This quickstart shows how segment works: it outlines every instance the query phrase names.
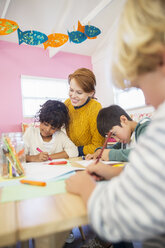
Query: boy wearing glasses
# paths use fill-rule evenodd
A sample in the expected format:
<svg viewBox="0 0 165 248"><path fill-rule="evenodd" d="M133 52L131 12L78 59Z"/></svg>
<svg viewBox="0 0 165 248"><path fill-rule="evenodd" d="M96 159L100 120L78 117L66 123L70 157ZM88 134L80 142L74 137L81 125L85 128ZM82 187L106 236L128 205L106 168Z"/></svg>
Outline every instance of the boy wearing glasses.
<svg viewBox="0 0 165 248"><path fill-rule="evenodd" d="M117 105L111 105L111 106L104 108L100 110L97 119L97 127L100 134L104 137L105 137L107 133L111 130L112 132L112 137L118 142L110 149L105 149L103 152L101 159L107 161L117 161L128 162L129 153L135 145L140 135L144 133L151 120L147 117L142 119L138 122L132 120L130 116L126 113L126 111L119 106ZM97 149L94 154L88 154L86 157L87 160L93 159L97 159L97 158L100 153L100 149L102 148L97 148Z"/></svg>

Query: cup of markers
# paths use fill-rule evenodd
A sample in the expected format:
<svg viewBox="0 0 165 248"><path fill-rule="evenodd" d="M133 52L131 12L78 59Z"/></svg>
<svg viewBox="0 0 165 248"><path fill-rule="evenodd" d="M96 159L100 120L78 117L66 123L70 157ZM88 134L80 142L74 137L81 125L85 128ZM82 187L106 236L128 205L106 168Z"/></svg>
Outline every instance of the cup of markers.
<svg viewBox="0 0 165 248"><path fill-rule="evenodd" d="M0 164L1 170L0 170L2 178L7 179L12 179L24 176L24 173L23 162L25 162L25 155L24 146L22 138L21 133L5 133L7 134L2 134L2 135L0 143Z"/></svg>

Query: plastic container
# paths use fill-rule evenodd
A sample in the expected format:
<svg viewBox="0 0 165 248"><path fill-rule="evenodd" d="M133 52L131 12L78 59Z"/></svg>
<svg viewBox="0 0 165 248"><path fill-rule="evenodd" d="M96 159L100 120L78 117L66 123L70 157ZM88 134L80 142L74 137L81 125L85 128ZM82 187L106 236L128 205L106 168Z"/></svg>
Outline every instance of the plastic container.
<svg viewBox="0 0 165 248"><path fill-rule="evenodd" d="M23 140L22 133L18 132L14 133L3 133L1 139L0 156L1 162L1 170L0 170L2 177L7 178L14 178L22 176L24 173L23 166L25 162L25 149Z"/></svg>

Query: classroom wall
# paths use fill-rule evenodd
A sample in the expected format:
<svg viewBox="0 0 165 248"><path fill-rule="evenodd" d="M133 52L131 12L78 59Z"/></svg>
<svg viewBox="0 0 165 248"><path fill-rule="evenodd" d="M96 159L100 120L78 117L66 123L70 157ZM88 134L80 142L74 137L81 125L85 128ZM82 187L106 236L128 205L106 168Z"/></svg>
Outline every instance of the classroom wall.
<svg viewBox="0 0 165 248"><path fill-rule="evenodd" d="M83 67L87 68L92 69L91 56L82 56L82 55L60 52L50 59L47 49L46 51L42 48L38 47L34 47L26 45L19 45L15 43L0 41L0 134L3 132L14 132L21 131L21 124L23 120L22 109L21 84L21 74L25 75L43 77L53 77L57 78L66 79L68 75L78 68Z"/></svg>
<svg viewBox="0 0 165 248"><path fill-rule="evenodd" d="M111 72L112 52L112 43L107 41L109 40L107 38L106 43L104 41L92 56L92 60L93 72L95 73L97 82L96 89L96 96L98 100L102 105L102 107L106 107L112 104L114 104L113 82L111 76Z"/></svg>
<svg viewBox="0 0 165 248"><path fill-rule="evenodd" d="M113 86L110 74L110 62L109 58L103 54L102 55L104 56L92 56L92 59L93 71L96 77L97 82L96 89L96 95L97 99L102 105L102 107L106 107L112 104L114 104L114 97L113 90Z"/></svg>

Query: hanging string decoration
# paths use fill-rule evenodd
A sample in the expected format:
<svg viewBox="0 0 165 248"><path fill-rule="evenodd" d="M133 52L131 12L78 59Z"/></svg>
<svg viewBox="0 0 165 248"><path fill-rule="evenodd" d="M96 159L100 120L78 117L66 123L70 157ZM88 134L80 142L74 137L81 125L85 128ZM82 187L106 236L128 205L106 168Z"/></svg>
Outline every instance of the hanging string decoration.
<svg viewBox="0 0 165 248"><path fill-rule="evenodd" d="M11 33L17 30L18 36L19 45L23 43L23 42L29 45L38 45L43 44L45 50L48 46L53 47L59 47L65 44L68 40L71 42L78 44L83 42L88 39L95 39L101 33L100 29L94 26L90 25L84 25L86 26L81 25L80 21L78 21L78 26L76 31L70 31L72 32L67 31L69 35L60 33L54 33L47 36L47 35L38 31L31 30L25 31L21 31L17 23L13 21L1 18L0 21L0 35L6 35Z"/></svg>

